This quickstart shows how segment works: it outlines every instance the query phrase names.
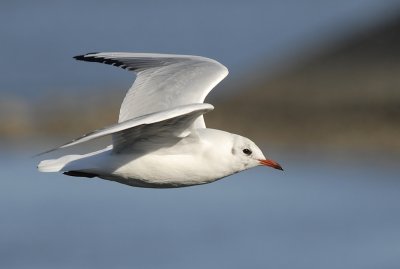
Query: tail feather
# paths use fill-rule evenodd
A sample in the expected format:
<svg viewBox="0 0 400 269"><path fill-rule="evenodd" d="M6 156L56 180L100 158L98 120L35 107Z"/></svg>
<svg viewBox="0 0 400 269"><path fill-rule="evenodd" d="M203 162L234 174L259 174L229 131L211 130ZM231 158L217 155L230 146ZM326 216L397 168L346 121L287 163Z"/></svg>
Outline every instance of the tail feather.
<svg viewBox="0 0 400 269"><path fill-rule="evenodd" d="M38 165L38 167L37 167L40 172L59 172L62 167L62 165L54 160L42 160Z"/></svg>
<svg viewBox="0 0 400 269"><path fill-rule="evenodd" d="M72 161L82 158L82 155L68 155L62 157L58 159L42 160L38 165L38 170L41 172L58 172L63 171L63 169L66 165Z"/></svg>
<svg viewBox="0 0 400 269"><path fill-rule="evenodd" d="M55 159L44 160L39 163L37 167L40 172L64 172L62 173L69 176L86 177L98 177L98 164L99 158L101 159L104 154L107 156L112 149L112 146L109 146L104 149L86 154L80 155L68 155Z"/></svg>

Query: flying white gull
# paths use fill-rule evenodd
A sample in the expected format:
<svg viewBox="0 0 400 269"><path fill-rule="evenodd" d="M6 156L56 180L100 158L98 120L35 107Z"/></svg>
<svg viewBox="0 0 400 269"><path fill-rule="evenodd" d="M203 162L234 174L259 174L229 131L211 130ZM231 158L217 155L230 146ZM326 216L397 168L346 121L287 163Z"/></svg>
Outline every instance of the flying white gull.
<svg viewBox="0 0 400 269"><path fill-rule="evenodd" d="M257 145L247 138L220 130L206 128L202 114L213 110L213 106L203 102L208 93L228 74L227 68L215 60L197 56L141 53L87 53L73 58L83 61L103 63L116 66L135 72L137 76L135 81L127 93L121 105L118 123L114 125L92 132L59 147L64 148L108 135L112 135L112 144L102 150L81 155L67 155L57 159L41 161L38 166L40 172L62 172L66 175L81 177L96 177L138 187L161 188L181 187L209 183L230 175L256 166L263 165L283 170L279 164L266 158Z"/></svg>

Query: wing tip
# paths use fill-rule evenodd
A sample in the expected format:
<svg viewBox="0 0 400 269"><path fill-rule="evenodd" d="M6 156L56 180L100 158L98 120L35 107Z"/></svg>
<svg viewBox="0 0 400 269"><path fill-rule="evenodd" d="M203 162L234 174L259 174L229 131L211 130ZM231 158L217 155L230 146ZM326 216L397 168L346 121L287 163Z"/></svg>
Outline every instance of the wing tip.
<svg viewBox="0 0 400 269"><path fill-rule="evenodd" d="M45 155L58 149L59 148L52 148L54 149L50 149L43 152L38 153L32 156L32 158L41 157L39 156Z"/></svg>
<svg viewBox="0 0 400 269"><path fill-rule="evenodd" d="M82 55L79 55L72 57L76 60L83 61L92 61L90 60L94 58L90 57L87 56L97 54L100 52L89 52L91 53L87 53Z"/></svg>
<svg viewBox="0 0 400 269"><path fill-rule="evenodd" d="M105 55L99 52L90 52L92 53L88 53L81 55L79 55L72 57L76 60L80 61L93 62L106 64L111 65L125 69L131 71L136 71L136 68L130 67L126 65L121 61L117 59L110 57L112 55Z"/></svg>

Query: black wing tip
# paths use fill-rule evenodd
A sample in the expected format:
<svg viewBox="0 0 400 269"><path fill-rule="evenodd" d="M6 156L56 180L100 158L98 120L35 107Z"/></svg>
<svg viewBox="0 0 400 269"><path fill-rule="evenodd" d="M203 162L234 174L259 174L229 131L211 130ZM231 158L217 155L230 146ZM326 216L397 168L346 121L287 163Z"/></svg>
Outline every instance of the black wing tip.
<svg viewBox="0 0 400 269"><path fill-rule="evenodd" d="M93 62L102 63L106 64L111 65L132 71L134 71L137 69L132 67L127 66L121 61L117 59L103 57L101 56L95 56L100 53L98 52L93 52L89 53L86 53L88 54L74 56L73 58L80 61Z"/></svg>
<svg viewBox="0 0 400 269"><path fill-rule="evenodd" d="M82 55L78 55L73 57L75 60L84 61L92 61L90 60L94 58L90 57L87 57L88 55L97 54L100 52L89 52L91 53L87 53Z"/></svg>
<svg viewBox="0 0 400 269"><path fill-rule="evenodd" d="M41 156L49 153L54 151L58 149L59 148L52 148L54 149L47 150L43 152L38 153L32 156L32 158L40 157Z"/></svg>
<svg viewBox="0 0 400 269"><path fill-rule="evenodd" d="M78 171L67 171L62 173L65 175L76 177L84 177L91 178L99 176L97 174L89 173Z"/></svg>

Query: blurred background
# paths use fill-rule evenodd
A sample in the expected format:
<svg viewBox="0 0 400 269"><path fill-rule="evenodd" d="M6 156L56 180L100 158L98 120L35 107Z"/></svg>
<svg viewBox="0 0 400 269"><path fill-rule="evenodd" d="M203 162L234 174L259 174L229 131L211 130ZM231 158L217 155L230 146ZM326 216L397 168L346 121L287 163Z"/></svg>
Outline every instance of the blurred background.
<svg viewBox="0 0 400 269"><path fill-rule="evenodd" d="M0 6L0 27L2 55L0 65L0 268L9 268L353 268L400 268L400 168L400 2L375 0L298 1L178 1L40 1L1 1ZM249 137L262 147L267 156L283 164L284 172L261 168L253 169L208 185L168 190L139 189L101 180L72 178L57 174L37 173L36 166L41 158L31 158L34 154L116 121L121 102L134 77L132 73L105 65L77 62L71 57L93 51L153 52L200 55L218 60L229 68L230 74L205 100L215 106L215 110L205 116L208 127L222 129Z"/></svg>

